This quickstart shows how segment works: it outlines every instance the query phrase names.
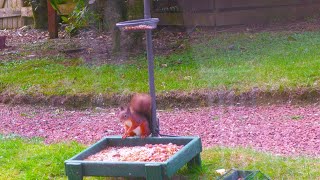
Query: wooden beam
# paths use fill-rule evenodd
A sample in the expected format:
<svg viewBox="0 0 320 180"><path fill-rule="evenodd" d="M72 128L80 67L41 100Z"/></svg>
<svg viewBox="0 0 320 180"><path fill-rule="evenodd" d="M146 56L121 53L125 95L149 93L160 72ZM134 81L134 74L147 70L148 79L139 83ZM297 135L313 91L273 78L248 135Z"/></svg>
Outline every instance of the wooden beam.
<svg viewBox="0 0 320 180"><path fill-rule="evenodd" d="M58 31L57 14L56 12L51 5L50 0L47 0L48 14L48 24L49 38L51 39L58 38Z"/></svg>
<svg viewBox="0 0 320 180"><path fill-rule="evenodd" d="M16 10L9 8L2 8L4 9L0 9L0 16L1 18L10 17L14 17L19 16L21 15L21 11L20 10Z"/></svg>

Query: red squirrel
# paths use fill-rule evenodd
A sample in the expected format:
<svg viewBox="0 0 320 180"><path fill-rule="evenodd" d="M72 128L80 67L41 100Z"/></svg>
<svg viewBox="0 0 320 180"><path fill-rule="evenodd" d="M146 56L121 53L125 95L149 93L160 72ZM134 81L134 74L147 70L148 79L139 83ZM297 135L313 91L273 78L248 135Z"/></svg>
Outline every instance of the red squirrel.
<svg viewBox="0 0 320 180"><path fill-rule="evenodd" d="M122 137L123 138L129 137L132 136L139 136L142 138L144 138L150 135L151 133L149 125L151 122L151 99L150 95L146 94L135 94L132 98L128 107L124 108L122 107L120 108L121 112L120 111L119 116L120 122L124 123L125 132Z"/></svg>

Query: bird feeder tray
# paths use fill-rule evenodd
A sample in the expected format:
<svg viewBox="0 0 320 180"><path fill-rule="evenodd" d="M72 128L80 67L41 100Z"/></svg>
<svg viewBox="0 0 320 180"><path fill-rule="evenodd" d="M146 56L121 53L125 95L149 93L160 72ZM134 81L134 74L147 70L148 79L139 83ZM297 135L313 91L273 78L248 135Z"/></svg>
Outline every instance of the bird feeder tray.
<svg viewBox="0 0 320 180"><path fill-rule="evenodd" d="M117 23L116 25L121 31L128 32L144 31L148 30L152 30L156 28L159 21L159 19L157 18L150 18L146 19L142 19L127 21Z"/></svg>
<svg viewBox="0 0 320 180"><path fill-rule="evenodd" d="M190 167L201 166L200 152L202 151L201 141L199 137L149 137L145 138L133 137L122 139L121 136L110 136L104 138L80 153L70 159L65 161L65 168L68 179L73 180L83 179L84 176L94 176L117 177L141 177L154 180L160 180L171 177L182 167L186 164ZM119 161L92 161L86 160L86 158L99 152L109 147L124 147L143 146L147 144L167 144L172 143L183 147L167 160L163 162L141 162Z"/></svg>

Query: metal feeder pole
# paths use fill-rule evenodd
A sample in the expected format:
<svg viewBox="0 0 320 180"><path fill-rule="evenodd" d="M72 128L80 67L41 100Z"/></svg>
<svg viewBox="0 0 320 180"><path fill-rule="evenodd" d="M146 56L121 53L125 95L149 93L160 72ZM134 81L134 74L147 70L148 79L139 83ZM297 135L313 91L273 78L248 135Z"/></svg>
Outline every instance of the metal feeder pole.
<svg viewBox="0 0 320 180"><path fill-rule="evenodd" d="M153 51L152 38L152 34L151 30L146 30L146 44L147 54L148 64L149 84L149 92L152 99L152 121L151 128L152 136L156 137L159 136L159 129L157 121L156 112L156 97L155 93L154 74L154 58ZM150 0L144 0L144 18L146 19L151 18L150 7Z"/></svg>

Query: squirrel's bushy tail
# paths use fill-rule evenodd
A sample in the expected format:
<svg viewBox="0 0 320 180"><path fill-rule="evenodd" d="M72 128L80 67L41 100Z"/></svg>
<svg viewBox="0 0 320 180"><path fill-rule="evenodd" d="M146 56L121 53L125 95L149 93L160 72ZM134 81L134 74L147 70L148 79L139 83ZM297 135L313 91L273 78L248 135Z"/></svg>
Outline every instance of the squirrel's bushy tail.
<svg viewBox="0 0 320 180"><path fill-rule="evenodd" d="M148 121L150 129L151 129L152 124L151 105L151 97L149 94L141 93L137 93L132 96L130 103L130 108L131 112L134 112L140 114L140 115L145 117Z"/></svg>

